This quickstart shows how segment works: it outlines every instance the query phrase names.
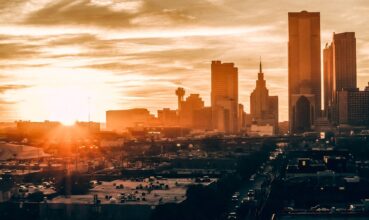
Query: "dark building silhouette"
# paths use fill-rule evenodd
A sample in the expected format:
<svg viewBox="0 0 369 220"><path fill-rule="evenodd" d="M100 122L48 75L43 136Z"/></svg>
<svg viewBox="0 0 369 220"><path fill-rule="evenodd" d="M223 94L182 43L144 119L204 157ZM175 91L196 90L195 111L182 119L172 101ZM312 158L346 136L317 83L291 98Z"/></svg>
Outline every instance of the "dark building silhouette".
<svg viewBox="0 0 369 220"><path fill-rule="evenodd" d="M333 45L333 59L334 69L333 67L334 72L333 93L343 90L347 90L356 89L357 87L356 49L356 40L354 32L346 32L344 33L337 33L339 34L334 33L333 38L332 47Z"/></svg>
<svg viewBox="0 0 369 220"><path fill-rule="evenodd" d="M211 68L211 96L212 118L213 129L216 130L228 133L236 133L239 131L238 120L238 70L233 63L223 63L220 61L212 61Z"/></svg>
<svg viewBox="0 0 369 220"><path fill-rule="evenodd" d="M179 118L176 110L172 110L168 108L162 108L164 109L160 110L157 111L158 115L158 119L160 122L162 126L167 126L171 127L174 126L178 126Z"/></svg>
<svg viewBox="0 0 369 220"><path fill-rule="evenodd" d="M100 132L100 123L96 122L89 121L87 122L81 121L77 121L74 126L79 129L91 134L95 134Z"/></svg>
<svg viewBox="0 0 369 220"><path fill-rule="evenodd" d="M193 127L194 129L203 130L212 130L212 122L211 124L212 118L212 108L210 107L205 107L201 109L199 109L194 111L193 120Z"/></svg>
<svg viewBox="0 0 369 220"><path fill-rule="evenodd" d="M333 39L331 44L326 46L324 50L323 62L324 66L324 98L325 96L324 105L325 111L329 119L334 123L338 123L339 111L339 107L337 103L337 93L344 90L351 91L355 91L357 88L357 77L356 54L356 40L354 32L345 32L343 33L333 33Z"/></svg>
<svg viewBox="0 0 369 220"><path fill-rule="evenodd" d="M177 103L178 101L178 112L182 111L181 110L181 103L183 102L183 98L185 94L185 91L182 87L178 87L176 91L175 90L175 94L176 94L178 98Z"/></svg>
<svg viewBox="0 0 369 220"><path fill-rule="evenodd" d="M245 128L246 126L246 111L245 113L244 106L241 104L237 105L239 106L238 111L238 117L239 123L238 121L239 129L241 130Z"/></svg>
<svg viewBox="0 0 369 220"><path fill-rule="evenodd" d="M194 127L194 117L195 111L200 110L204 108L204 102L201 98L199 94L189 94L191 95L186 98L186 100L181 102L181 109L179 112L179 119L180 125L181 127L192 128Z"/></svg>
<svg viewBox="0 0 369 220"><path fill-rule="evenodd" d="M269 92L266 86L266 82L264 78L264 74L262 71L262 64L260 61L259 69L258 78L256 82L256 87L251 94L250 99L250 111L252 119L256 124L260 125L264 125L268 124L273 126L273 132L275 135L278 131L278 96L269 96Z"/></svg>
<svg viewBox="0 0 369 220"><path fill-rule="evenodd" d="M315 119L320 116L321 110L321 65L320 56L321 52L320 39L320 12L309 12L304 11L300 12L292 12L288 13L289 29L288 56L288 74L289 96L289 111L290 133L300 133L311 129Z"/></svg>
<svg viewBox="0 0 369 220"><path fill-rule="evenodd" d="M353 126L369 126L369 91L363 91L355 90L357 91L347 90L342 90L337 93L337 103L339 111L338 112L338 124L345 124Z"/></svg>
<svg viewBox="0 0 369 220"><path fill-rule="evenodd" d="M110 110L106 112L106 125L108 130L120 131L124 131L125 130L129 127L143 126L147 126L153 121L155 117L152 115L150 113L147 109L143 108L134 108L136 109L118 110Z"/></svg>
<svg viewBox="0 0 369 220"><path fill-rule="evenodd" d="M325 115L329 117L330 117L330 110L332 109L333 105L333 54L333 49L332 44L328 45L327 43L325 47L323 50L323 64L324 84L324 105Z"/></svg>
<svg viewBox="0 0 369 220"><path fill-rule="evenodd" d="M18 121L16 122L17 132L23 136L44 136L49 133L61 127L62 126L60 122L50 121L39 122L23 121Z"/></svg>

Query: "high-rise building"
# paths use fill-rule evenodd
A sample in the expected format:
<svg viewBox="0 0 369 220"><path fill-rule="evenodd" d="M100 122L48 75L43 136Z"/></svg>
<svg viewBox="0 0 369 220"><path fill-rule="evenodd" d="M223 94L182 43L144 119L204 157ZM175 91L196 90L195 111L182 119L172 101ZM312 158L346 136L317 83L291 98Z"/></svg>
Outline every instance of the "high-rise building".
<svg viewBox="0 0 369 220"><path fill-rule="evenodd" d="M329 45L327 43L323 51L323 64L324 84L324 106L325 114L329 119L331 114L331 112L330 111L333 105L333 50L332 45Z"/></svg>
<svg viewBox="0 0 369 220"><path fill-rule="evenodd" d="M268 100L269 106L269 113L271 117L274 122L273 124L274 130L274 134L280 133L279 132L279 105L278 96L269 96Z"/></svg>
<svg viewBox="0 0 369 220"><path fill-rule="evenodd" d="M323 62L324 66L324 103L325 111L329 119L334 123L338 123L339 107L337 103L337 93L344 90L351 91L355 91L357 87L356 54L356 40L354 32L345 32L343 33L333 33L333 39L331 44L326 46L324 50Z"/></svg>
<svg viewBox="0 0 369 220"><path fill-rule="evenodd" d="M359 91L358 89L355 91L344 90L337 92L337 103L339 111L338 114L338 120L339 124L346 124L354 126L369 126L369 91Z"/></svg>
<svg viewBox="0 0 369 220"><path fill-rule="evenodd" d="M278 96L269 96L269 92L266 86L266 82L264 78L264 74L262 71L262 65L260 61L259 68L258 78L256 82L256 87L251 94L250 99L250 111L252 119L254 124L263 125L268 124L273 127L273 132L275 135L278 131Z"/></svg>
<svg viewBox="0 0 369 220"><path fill-rule="evenodd" d="M234 65L234 63L221 63L221 61L212 61L211 68L211 96L212 118L213 129L224 132L229 133L236 133L239 131L238 120L238 69Z"/></svg>
<svg viewBox="0 0 369 220"><path fill-rule="evenodd" d="M260 119L264 117L265 115L269 114L269 107L268 103L269 93L268 89L266 87L266 82L264 78L264 74L262 71L262 65L260 61L259 69L258 78L256 82L256 87L251 94L250 99L250 112L252 117L256 119Z"/></svg>
<svg viewBox="0 0 369 220"><path fill-rule="evenodd" d="M194 126L194 114L196 110L199 110L204 108L204 102L201 98L199 94L189 94L191 95L186 98L186 100L181 102L181 109L179 113L179 118L180 124L182 127L191 128Z"/></svg>
<svg viewBox="0 0 369 220"><path fill-rule="evenodd" d="M194 129L205 130L211 130L212 128L212 122L211 124L212 116L212 111L211 107L205 107L201 109L199 109L194 111L193 122L193 127Z"/></svg>
<svg viewBox="0 0 369 220"><path fill-rule="evenodd" d="M346 90L351 90L357 88L357 83L356 58L356 40L354 32L346 32L344 33L333 34L333 40L332 44L333 48L333 60L334 78L333 85L334 95L337 91Z"/></svg>
<svg viewBox="0 0 369 220"><path fill-rule="evenodd" d="M245 121L246 114L244 108L245 107L241 104L239 104L238 107L238 122L239 120L238 125L240 130L244 129L246 126L246 119Z"/></svg>
<svg viewBox="0 0 369 220"><path fill-rule="evenodd" d="M289 96L289 111L290 133L300 133L311 129L315 119L320 116L321 112L321 62L320 57L321 53L320 38L320 12L309 12L304 11L300 12L292 12L288 13L289 29L288 56L288 74Z"/></svg>

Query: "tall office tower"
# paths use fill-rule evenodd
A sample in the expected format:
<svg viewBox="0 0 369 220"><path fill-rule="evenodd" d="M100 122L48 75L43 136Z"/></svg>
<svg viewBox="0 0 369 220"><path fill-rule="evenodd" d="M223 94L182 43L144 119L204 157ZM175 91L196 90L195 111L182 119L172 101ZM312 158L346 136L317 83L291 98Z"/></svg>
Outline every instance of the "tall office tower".
<svg viewBox="0 0 369 220"><path fill-rule="evenodd" d="M276 134L278 129L278 96L269 96L269 92L266 86L266 82L264 78L264 74L262 71L262 65L260 61L259 68L258 79L256 82L256 87L251 94L250 99L250 110L251 116L254 122L255 123L260 126L264 126L268 124L273 126L273 134Z"/></svg>
<svg viewBox="0 0 369 220"><path fill-rule="evenodd" d="M289 26L288 59L288 74L289 96L289 111L290 133L300 133L311 129L315 119L320 116L321 110L321 62L320 57L321 53L320 38L320 12L309 12L304 11L300 12L291 12L288 14Z"/></svg>
<svg viewBox="0 0 369 220"><path fill-rule="evenodd" d="M344 90L355 90L357 87L357 82L356 75L357 77L356 67L356 40L354 32L346 32L342 33L335 34L334 32L332 45L333 47L333 61L334 77L333 94L339 91Z"/></svg>
<svg viewBox="0 0 369 220"><path fill-rule="evenodd" d="M325 115L329 118L331 118L331 112L333 104L333 50L332 45L329 45L327 43L323 51L323 64L324 84L324 109Z"/></svg>
<svg viewBox="0 0 369 220"><path fill-rule="evenodd" d="M323 63L324 65L324 84L325 110L328 114L329 119L333 122L337 123L339 115L339 107L337 103L337 93L341 91L355 91L357 88L357 82L356 75L357 77L356 66L356 40L354 32L346 32L342 33L333 33L333 39L331 44L324 49Z"/></svg>
<svg viewBox="0 0 369 220"><path fill-rule="evenodd" d="M221 63L221 61L212 61L211 68L211 96L212 118L213 129L224 132L229 133L236 133L239 131L238 127L238 69L234 65L234 63Z"/></svg>

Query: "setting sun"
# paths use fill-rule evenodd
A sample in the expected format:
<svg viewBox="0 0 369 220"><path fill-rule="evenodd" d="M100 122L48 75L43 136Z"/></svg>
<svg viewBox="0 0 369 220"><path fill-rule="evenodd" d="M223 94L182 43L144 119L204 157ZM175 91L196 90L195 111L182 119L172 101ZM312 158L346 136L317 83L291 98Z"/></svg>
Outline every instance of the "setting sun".
<svg viewBox="0 0 369 220"><path fill-rule="evenodd" d="M369 0L159 0L0 0L0 220L85 219L196 220L279 219L369 219L369 28Z"/></svg>

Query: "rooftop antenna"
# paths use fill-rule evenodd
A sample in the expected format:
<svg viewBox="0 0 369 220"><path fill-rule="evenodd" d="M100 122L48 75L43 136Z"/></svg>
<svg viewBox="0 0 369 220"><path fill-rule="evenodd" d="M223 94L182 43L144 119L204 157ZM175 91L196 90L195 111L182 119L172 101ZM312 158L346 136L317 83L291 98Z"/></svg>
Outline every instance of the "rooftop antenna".
<svg viewBox="0 0 369 220"><path fill-rule="evenodd" d="M260 55L259 68L259 72L262 73L262 68L261 57Z"/></svg>

